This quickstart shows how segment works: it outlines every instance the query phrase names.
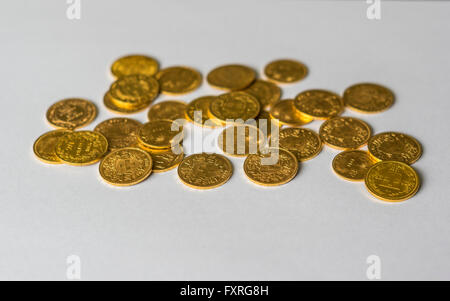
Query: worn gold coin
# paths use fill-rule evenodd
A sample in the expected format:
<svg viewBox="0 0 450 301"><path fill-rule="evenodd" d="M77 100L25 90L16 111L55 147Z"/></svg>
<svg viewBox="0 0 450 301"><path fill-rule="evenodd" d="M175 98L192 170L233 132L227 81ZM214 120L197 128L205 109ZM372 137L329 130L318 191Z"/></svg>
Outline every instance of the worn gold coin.
<svg viewBox="0 0 450 301"><path fill-rule="evenodd" d="M197 153L184 158L178 168L178 175L181 181L188 186L198 189L211 189L225 184L231 177L233 170L231 162L225 157L221 155L213 153L212 154L204 153Z"/></svg>
<svg viewBox="0 0 450 301"><path fill-rule="evenodd" d="M183 137L183 127L169 120L157 120L155 121L150 121L146 123L139 129L138 134L138 142L147 148L164 149L170 148L174 144L178 144L182 141Z"/></svg>
<svg viewBox="0 0 450 301"><path fill-rule="evenodd" d="M308 90L298 94L294 101L295 108L302 113L312 118L317 119L328 119L336 116L340 114L344 108L342 100L340 96L334 93L324 90Z"/></svg>
<svg viewBox="0 0 450 301"><path fill-rule="evenodd" d="M263 133L255 126L247 124L237 124L226 128L219 134L218 139L218 145L221 150L226 154L233 156L245 156L252 153L256 153L260 150L260 146L264 146L265 139Z"/></svg>
<svg viewBox="0 0 450 301"><path fill-rule="evenodd" d="M348 150L349 149L357 149L366 144L371 135L371 129L367 123L359 119L351 117L335 117L325 121L321 126L319 130L319 134L323 142L329 146L338 149Z"/></svg>
<svg viewBox="0 0 450 301"><path fill-rule="evenodd" d="M335 156L332 162L332 167L335 173L341 177L347 180L354 181L363 181L369 169L374 163L367 152L362 150L348 150L342 152Z"/></svg>
<svg viewBox="0 0 450 301"><path fill-rule="evenodd" d="M300 126L311 122L314 119L302 113L295 109L294 104L294 99L286 99L276 102L270 111L270 116L277 122L282 125L293 126Z"/></svg>
<svg viewBox="0 0 450 301"><path fill-rule="evenodd" d="M128 108L120 107L115 104L112 100L112 98L110 92L108 91L104 96L104 104L106 108L115 113L124 114L131 114L139 112L147 108L149 104L148 103L144 103L139 106Z"/></svg>
<svg viewBox="0 0 450 301"><path fill-rule="evenodd" d="M158 173L167 171L172 169L176 167L180 164L184 157L183 149L180 145L176 150L176 154L172 148L164 151L159 150L155 151L153 150L149 151L153 161L153 172Z"/></svg>
<svg viewBox="0 0 450 301"><path fill-rule="evenodd" d="M160 70L156 75L156 78L159 82L161 89L162 93L166 94L173 95L188 93L196 89L201 85L202 81L202 75L198 71L194 69L189 67L179 66L175 66Z"/></svg>
<svg viewBox="0 0 450 301"><path fill-rule="evenodd" d="M257 117L260 111L260 105L257 99L249 94L244 92L239 91L237 92L232 92L219 95L215 100L211 102L210 107L210 115L212 119L222 124L226 124L228 119L233 121L240 119L244 121Z"/></svg>
<svg viewBox="0 0 450 301"><path fill-rule="evenodd" d="M259 101L262 109L270 109L270 107L280 99L281 93L281 89L275 84L271 82L257 79L259 80L255 81L247 88L243 91L253 96Z"/></svg>
<svg viewBox="0 0 450 301"><path fill-rule="evenodd" d="M365 113L375 113L383 111L389 108L393 104L394 100L394 96L392 92L388 89L380 85L369 83L361 83L352 86L346 89L343 97L345 105L354 110Z"/></svg>
<svg viewBox="0 0 450 301"><path fill-rule="evenodd" d="M117 186L127 186L134 185L146 179L152 173L152 157L146 152L137 148L123 148L112 152L103 158L99 166L99 171L102 178L108 183Z"/></svg>
<svg viewBox="0 0 450 301"><path fill-rule="evenodd" d="M322 148L322 143L320 138L318 134L312 130L304 128L284 128L279 133L279 147L289 151L296 157L299 162L307 161L313 158L319 154Z"/></svg>
<svg viewBox="0 0 450 301"><path fill-rule="evenodd" d="M148 115L148 119L152 121L155 120L164 120L162 119L173 121L181 119L185 119L185 111L187 106L184 102L172 100L160 102L151 106Z"/></svg>
<svg viewBox="0 0 450 301"><path fill-rule="evenodd" d="M286 150L277 148L269 148L267 154L249 154L244 162L244 171L247 177L253 182L260 185L271 186L281 185L290 181L295 177L298 171L299 165L297 158L290 152Z"/></svg>
<svg viewBox="0 0 450 301"><path fill-rule="evenodd" d="M306 77L307 73L307 67L303 64L297 61L288 59L283 59L281 60L276 60L271 62L265 67L264 72L267 78L274 81L282 83L290 83L294 82L299 81Z"/></svg>
<svg viewBox="0 0 450 301"><path fill-rule="evenodd" d="M55 103L47 110L46 117L49 123L53 126L57 128L61 128L73 130L84 126L92 122L95 118L97 114L97 110L95 105L91 102L87 100L78 98L67 98L69 99L64 99Z"/></svg>
<svg viewBox="0 0 450 301"><path fill-rule="evenodd" d="M110 95L110 99L117 107L128 109L134 109L149 105L158 95L159 91L159 83L152 77L138 74L121 77L112 84L109 91Z"/></svg>
<svg viewBox="0 0 450 301"><path fill-rule="evenodd" d="M396 161L383 161L375 164L369 169L365 177L365 183L366 187L371 194L380 199L391 202L396 202L405 200L413 196L418 190L420 185L420 181L418 175L414 169L408 165L404 163Z"/></svg>
<svg viewBox="0 0 450 301"><path fill-rule="evenodd" d="M149 76L153 76L158 72L159 66L158 62L153 58L148 56L140 55L128 55L118 59L112 64L111 69L112 74L117 78L125 76L139 74Z"/></svg>
<svg viewBox="0 0 450 301"><path fill-rule="evenodd" d="M371 138L368 143L368 148L370 156L376 161L397 161L409 164L416 162L420 157L422 153L422 148L419 142L414 138L406 134L395 132L384 132L376 135Z"/></svg>
<svg viewBox="0 0 450 301"><path fill-rule="evenodd" d="M108 141L108 145L109 151L113 151L121 148L130 147L138 147L137 137L137 133L142 124L138 121L133 119L127 118L112 118L103 121L96 126L94 130L104 135Z"/></svg>
<svg viewBox="0 0 450 301"><path fill-rule="evenodd" d="M60 130L56 130L47 132L40 136L34 143L33 148L34 153L38 159L46 163L55 164L60 164L63 162L56 156L55 149L56 145L60 137L71 131L62 129Z"/></svg>
<svg viewBox="0 0 450 301"><path fill-rule="evenodd" d="M235 64L227 65L220 66L214 69L208 73L207 78L207 82L212 86L216 88L225 90L232 91L242 90L246 88L255 80L256 76L255 71L251 68L243 65Z"/></svg>
<svg viewBox="0 0 450 301"><path fill-rule="evenodd" d="M107 151L108 149L108 143L106 138L101 133L92 131L78 131L74 132L70 132L59 138L55 148L56 156L63 162L72 165L87 165L92 164L100 160Z"/></svg>
<svg viewBox="0 0 450 301"><path fill-rule="evenodd" d="M188 104L186 108L185 114L187 119L195 124L206 127L210 127L213 128L219 125L210 119L209 109L212 101L216 100L216 96L204 96L195 99Z"/></svg>

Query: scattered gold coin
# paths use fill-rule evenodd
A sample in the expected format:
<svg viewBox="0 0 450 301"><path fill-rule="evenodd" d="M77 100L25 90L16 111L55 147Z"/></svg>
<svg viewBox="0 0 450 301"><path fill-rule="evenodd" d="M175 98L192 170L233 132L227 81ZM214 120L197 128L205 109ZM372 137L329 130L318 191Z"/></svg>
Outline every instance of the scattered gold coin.
<svg viewBox="0 0 450 301"><path fill-rule="evenodd" d="M420 157L422 153L422 148L419 142L414 138L406 134L395 132L383 132L385 133L380 133L372 137L368 142L368 148L370 156L376 161L397 161L409 164L416 162Z"/></svg>
<svg viewBox="0 0 450 301"><path fill-rule="evenodd" d="M158 72L159 66L158 62L154 58L142 55L128 55L118 59L112 64L111 69L112 74L117 78L125 76L139 74L149 76L153 76Z"/></svg>
<svg viewBox="0 0 450 301"><path fill-rule="evenodd" d="M184 102L172 100L160 102L151 106L148 114L148 118L150 121L157 120L161 120L163 119L173 121L180 119L185 119L185 111L187 106Z"/></svg>
<svg viewBox="0 0 450 301"><path fill-rule="evenodd" d="M271 117L269 112L262 109L256 119L257 126L259 130L263 132L263 133L266 138L270 137L273 129L279 130L280 126L281 125L277 122Z"/></svg>
<svg viewBox="0 0 450 301"><path fill-rule="evenodd" d="M290 83L294 82L299 81L306 77L307 73L307 67L303 64L297 61L293 60L285 59L280 60L276 60L271 62L265 67L264 72L267 78L274 81L282 83Z"/></svg>
<svg viewBox="0 0 450 301"><path fill-rule="evenodd" d="M167 150L163 151L151 151L149 152L152 158L153 162L153 172L158 173L168 171L176 167L180 164L184 157L183 148L180 146L177 152L178 153L174 153L172 149Z"/></svg>
<svg viewBox="0 0 450 301"><path fill-rule="evenodd" d="M320 126L319 134L323 142L329 146L338 149L346 150L359 148L365 145L371 136L371 130L368 124L365 122L356 118L350 117L335 117L326 121Z"/></svg>
<svg viewBox="0 0 450 301"><path fill-rule="evenodd" d="M143 106L147 106L158 96L159 90L159 83L152 77L138 74L136 75L130 75L121 77L111 85L109 93L110 98L113 103L120 108L131 109L141 108Z"/></svg>
<svg viewBox="0 0 450 301"><path fill-rule="evenodd" d="M206 127L210 127L213 128L219 125L215 123L210 119L209 107L210 109L211 102L215 100L217 96L204 96L195 99L188 104L186 110L185 114L187 119L195 124Z"/></svg>
<svg viewBox="0 0 450 301"><path fill-rule="evenodd" d="M38 159L46 163L55 164L62 164L61 160L56 156L55 149L57 143L60 137L71 131L69 130L62 129L60 130L56 130L47 132L40 136L34 143L33 148L34 153Z"/></svg>
<svg viewBox="0 0 450 301"><path fill-rule="evenodd" d="M201 85L202 81L202 75L198 71L194 69L189 67L179 66L175 66L160 70L156 75L156 78L159 82L161 89L162 93L172 95L183 94L188 93L196 89Z"/></svg>
<svg viewBox="0 0 450 301"><path fill-rule="evenodd" d="M279 133L279 147L289 151L296 157L299 162L307 161L313 158L319 154L322 148L322 143L320 138L318 134L312 130L304 128L288 128L282 129Z"/></svg>
<svg viewBox="0 0 450 301"><path fill-rule="evenodd" d="M56 156L63 162L72 165L88 165L99 161L108 150L108 143L106 138L101 133L92 131L78 131L67 133L58 139L55 149Z"/></svg>
<svg viewBox="0 0 450 301"><path fill-rule="evenodd" d="M104 96L104 104L106 108L115 113L124 114L131 114L136 113L145 109L148 107L148 103L144 103L139 106L134 107L130 108L125 108L117 106L112 100L110 92L108 91Z"/></svg>
<svg viewBox="0 0 450 301"><path fill-rule="evenodd" d="M264 135L257 127L247 124L237 124L226 128L219 134L218 141L219 148L226 154L232 156L245 156L251 153L257 153L264 144L265 140Z"/></svg>
<svg viewBox="0 0 450 301"><path fill-rule="evenodd" d="M164 149L168 149L174 144L178 144L182 141L183 135L183 128L180 124L176 124L169 120L158 120L145 123L138 131L138 142L147 148ZM172 131L172 125L176 126Z"/></svg>
<svg viewBox="0 0 450 301"><path fill-rule="evenodd" d="M270 116L280 124L294 127L303 125L311 122L314 119L302 113L295 109L294 104L294 100L290 99L286 99L276 102L270 111Z"/></svg>
<svg viewBox="0 0 450 301"><path fill-rule="evenodd" d="M69 99L64 99L55 103L47 110L46 117L49 123L53 126L57 128L61 128L73 130L84 126L92 122L95 118L97 114L97 110L95 105L91 102L87 100L78 98L67 98Z"/></svg>
<svg viewBox="0 0 450 301"><path fill-rule="evenodd" d="M281 94L281 90L278 86L271 82L257 79L256 81L243 91L253 96L260 102L261 109L270 109L270 107L280 99Z"/></svg>
<svg viewBox="0 0 450 301"><path fill-rule="evenodd" d="M375 113L383 111L389 108L393 104L394 100L394 96L392 92L388 89L380 85L368 83L360 83L362 84L357 84L350 87L345 90L343 99L346 106L353 110L365 113Z"/></svg>
<svg viewBox="0 0 450 301"><path fill-rule="evenodd" d="M243 65L234 64L230 65L226 65L220 66L214 69L208 73L207 78L207 82L212 86L216 88L225 90L232 91L242 90L248 87L254 81L256 77L256 72L251 68Z"/></svg>
<svg viewBox="0 0 450 301"><path fill-rule="evenodd" d="M133 119L125 118L112 118L103 121L96 126L94 130L95 131L99 132L105 136L108 142L109 151L113 151L121 148L130 147L138 147L137 137L137 133L139 129L142 125L139 121Z"/></svg>
<svg viewBox="0 0 450 301"><path fill-rule="evenodd" d="M334 93L324 90L307 90L297 95L294 101L295 108L304 114L312 118L317 119L328 119L334 117L338 115L342 112L344 107L343 102L340 96Z"/></svg>
<svg viewBox="0 0 450 301"><path fill-rule="evenodd" d="M219 95L215 100L211 102L210 109L210 114L212 119L222 124L226 124L228 120L236 120L240 119L244 121L257 117L260 111L260 105L257 99L249 94L244 92L232 92Z"/></svg>
<svg viewBox="0 0 450 301"><path fill-rule="evenodd" d="M347 180L354 181L363 181L369 169L374 163L367 152L362 150L348 150L342 152L335 156L332 162L332 167L335 173L341 177Z"/></svg>

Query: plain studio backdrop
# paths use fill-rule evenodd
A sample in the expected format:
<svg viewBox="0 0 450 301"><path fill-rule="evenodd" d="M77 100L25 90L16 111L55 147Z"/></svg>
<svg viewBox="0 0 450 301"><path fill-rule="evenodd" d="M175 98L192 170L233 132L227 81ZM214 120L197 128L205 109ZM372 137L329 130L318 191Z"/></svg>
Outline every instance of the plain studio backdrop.
<svg viewBox="0 0 450 301"><path fill-rule="evenodd" d="M365 280L373 258L380 260L382 280L409 279L450 279L450 180L448 117L450 110L449 60L450 2L401 2L381 1L381 20L368 19L366 1L143 1L81 0L80 19L68 19L66 1L10 1L2 1L0 13L0 80L2 104L0 162L0 279L66 279L67 268L79 259L82 279L215 280ZM331 169L331 161L338 152L327 147L313 160L302 163L297 177L289 184L270 188L257 186L246 178L242 168L243 159L233 158L234 173L229 182L219 188L208 191L191 190L179 181L176 170L151 176L141 184L126 188L111 187L100 179L97 165L82 167L45 165L33 157L32 146L37 136L52 129L45 121L46 110L54 101L69 97L84 97L95 102L99 110L98 118L85 129L92 129L102 120L117 116L103 106L102 99L112 80L108 68L116 58L131 53L143 53L157 58L163 68L174 65L190 65L205 74L213 68L225 63L242 63L255 68L261 77L265 63L278 58L294 58L309 66L309 77L298 83L282 86L283 98L291 98L305 89L320 88L342 93L346 87L358 82L376 82L391 88L397 97L394 106L381 114L365 115L346 110L344 115L358 117L368 122L375 132L400 131L416 137L424 147L423 157L412 166L420 173L422 187L415 197L399 204L384 203L371 196L361 183L348 182L337 177ZM195 92L177 97L160 96L156 101L176 99L188 102L202 95L221 93L204 83ZM145 123L146 111L130 116ZM322 122L315 121L305 127L317 130Z"/></svg>

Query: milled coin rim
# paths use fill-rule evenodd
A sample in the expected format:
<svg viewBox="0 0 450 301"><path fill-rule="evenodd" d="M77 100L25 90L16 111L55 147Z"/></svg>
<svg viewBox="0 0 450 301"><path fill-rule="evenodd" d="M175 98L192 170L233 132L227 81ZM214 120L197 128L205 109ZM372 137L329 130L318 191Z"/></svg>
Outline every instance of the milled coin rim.
<svg viewBox="0 0 450 301"><path fill-rule="evenodd" d="M49 164L59 165L63 164L63 163L55 153L55 157L59 160L57 161L53 161L45 159L38 154L37 147L38 143L48 136L55 132L63 132L68 133L73 131L66 129L55 129L57 130L48 131L42 134L37 138L33 144L33 152L36 158L42 162ZM61 137L64 136L63 134Z"/></svg>
<svg viewBox="0 0 450 301"><path fill-rule="evenodd" d="M322 123L319 129L319 135L324 144L325 144L330 147L339 150L356 150L368 144L368 141L371 139L373 131L368 123L358 118L347 116L337 116L327 120ZM323 128L326 124L326 123L332 121L330 120L341 118L357 120L357 121L362 123L365 126L369 133L367 138L364 142L364 143L359 145L355 147L346 147L334 145L328 142L324 139L322 137L321 133Z"/></svg>
<svg viewBox="0 0 450 301"><path fill-rule="evenodd" d="M176 96L189 93L192 92L197 89L202 85L203 81L203 77L201 73L201 72L196 69L195 68L182 65L176 65L174 66L170 66L162 69L157 72L154 76L154 78L158 81L159 85L159 89L161 93L165 95ZM166 70L172 69L176 69L174 68L179 68L188 70L194 73L195 73L196 77L197 77L198 81L195 82L196 84L189 88L179 92L167 91L163 89L161 84L160 81L161 74L162 74L168 71Z"/></svg>
<svg viewBox="0 0 450 301"><path fill-rule="evenodd" d="M395 96L393 92L388 88L384 86L378 84L372 83L365 82L361 83L357 83L346 88L343 93L342 99L344 103L344 106L347 107L353 111L360 113L369 114L375 114L383 112L387 110L392 107L395 102ZM392 96L392 100L390 104L386 107L382 109L371 111L358 108L348 103L347 99L347 95L350 93L349 90L357 86L361 86L364 85L370 85L379 87L384 89L390 92Z"/></svg>
<svg viewBox="0 0 450 301"><path fill-rule="evenodd" d="M341 152L340 152L335 156L334 157L332 161L332 169L334 173L342 179L353 182L361 182L365 180L365 174L364 177L356 179L347 177L342 174L339 173L336 169L336 159L338 156L342 156L343 153L355 152L364 153L369 159L372 163L372 165L369 169L376 163L371 159L369 154L368 151L363 150L359 149L353 149L349 150L345 150Z"/></svg>

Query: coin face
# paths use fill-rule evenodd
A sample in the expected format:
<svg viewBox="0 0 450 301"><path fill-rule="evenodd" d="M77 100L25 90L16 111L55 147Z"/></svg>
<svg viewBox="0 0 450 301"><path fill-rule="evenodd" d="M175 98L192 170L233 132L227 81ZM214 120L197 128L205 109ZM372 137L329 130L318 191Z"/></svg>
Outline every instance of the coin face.
<svg viewBox="0 0 450 301"><path fill-rule="evenodd" d="M56 156L63 162L70 165L88 165L99 161L108 150L108 143L106 138L101 133L92 131L79 131L67 133L64 136L60 137L56 145L55 150Z"/></svg>
<svg viewBox="0 0 450 301"><path fill-rule="evenodd" d="M275 119L278 123L282 125L294 126L300 126L310 122L314 119L302 113L295 109L294 104L294 99L286 99L275 103L270 111L271 118Z"/></svg>
<svg viewBox="0 0 450 301"><path fill-rule="evenodd" d="M368 124L361 120L351 117L335 117L325 121L321 126L319 132L320 137L324 143L334 148L347 150L350 149L356 149L366 144L371 135L371 130Z"/></svg>
<svg viewBox="0 0 450 301"><path fill-rule="evenodd" d="M228 181L232 174L233 170L231 163L227 158L218 154L197 153L184 158L178 168L178 175L181 181L188 186L198 189L211 189L222 185Z"/></svg>
<svg viewBox="0 0 450 301"><path fill-rule="evenodd" d="M259 101L262 109L270 109L270 107L280 99L281 93L281 89L276 85L274 83L258 79L255 81L246 89L243 91L253 96Z"/></svg>
<svg viewBox="0 0 450 301"><path fill-rule="evenodd" d="M158 72L159 66L158 62L154 58L142 55L128 55L118 59L112 64L111 69L112 74L117 78L130 75L134 75L139 74L149 76L153 76Z"/></svg>
<svg viewBox="0 0 450 301"><path fill-rule="evenodd" d="M266 66L264 70L265 76L271 80L282 83L290 83L294 82L299 81L306 77L307 73L307 67L303 64L297 61L293 60L285 59L280 60L276 60L271 62Z"/></svg>
<svg viewBox="0 0 450 301"><path fill-rule="evenodd" d="M332 167L336 174L343 178L347 180L354 181L363 181L369 169L374 163L367 152L362 150L348 150L340 153L336 155L332 162Z"/></svg>
<svg viewBox="0 0 450 301"><path fill-rule="evenodd" d="M159 91L159 83L152 77L138 74L121 77L112 84L109 91L112 103L119 107L129 109L133 109L150 104L158 95Z"/></svg>
<svg viewBox="0 0 450 301"><path fill-rule="evenodd" d="M360 83L362 84L357 84L350 87L345 90L343 99L346 106L353 110L365 113L375 113L383 111L389 108L393 104L394 100L394 96L392 92L388 89L382 86L376 84L366 83Z"/></svg>
<svg viewBox="0 0 450 301"><path fill-rule="evenodd" d="M79 128L88 124L93 121L97 114L97 110L94 104L88 100L77 98L71 98L67 99L64 99L55 103L47 110L46 117L49 123L53 126L57 128L61 128L73 130Z"/></svg>
<svg viewBox="0 0 450 301"><path fill-rule="evenodd" d="M242 65L234 64L226 65L220 66L214 69L208 73L207 78L207 82L212 86L216 88L225 90L232 91L242 90L248 87L254 81L256 77L256 73L252 68Z"/></svg>
<svg viewBox="0 0 450 301"><path fill-rule="evenodd" d="M117 150L110 153L102 160L99 166L99 171L102 178L108 183L117 186L128 186L136 184L147 178L152 173L152 157L146 152L137 148L123 148L118 150Z"/></svg>
<svg viewBox="0 0 450 301"><path fill-rule="evenodd" d="M62 164L61 160L56 156L55 149L57 143L60 137L71 131L62 129L60 130L56 130L45 133L38 138L33 145L33 149L34 153L38 159L46 163L55 164Z"/></svg>
<svg viewBox="0 0 450 301"><path fill-rule="evenodd" d="M180 147L180 152L176 154L170 149L166 151L152 152L150 152L153 162L153 172L158 173L167 171L172 169L176 167L180 164L184 157L184 155L182 147Z"/></svg>
<svg viewBox="0 0 450 301"><path fill-rule="evenodd" d="M104 104L106 108L115 113L124 114L131 114L136 113L143 110L147 108L149 104L148 103L144 103L138 106L129 108L121 107L117 106L112 100L110 92L108 91L104 96Z"/></svg>
<svg viewBox="0 0 450 301"><path fill-rule="evenodd" d="M211 117L224 125L228 120L234 120L241 119L245 122L247 120L257 117L260 111L260 104L256 98L244 92L229 92L231 93L220 94L215 100L211 102L210 109L210 113Z"/></svg>
<svg viewBox="0 0 450 301"><path fill-rule="evenodd" d="M386 132L375 135L368 141L368 148L370 156L377 161L397 161L409 164L416 162L420 157L422 153L422 148L419 142L414 138L406 134L395 132Z"/></svg>
<svg viewBox="0 0 450 301"><path fill-rule="evenodd" d="M113 151L121 148L130 147L138 147L137 137L137 133L142 124L138 121L128 118L112 118L104 121L100 123L95 127L94 131L99 132L105 136L108 142L109 151Z"/></svg>
<svg viewBox="0 0 450 301"><path fill-rule="evenodd" d="M202 76L197 70L187 67L179 66L176 66L163 69L156 74L156 78L159 82L161 90L165 94L174 95L187 93L192 91L196 89L201 85L202 80Z"/></svg>
<svg viewBox="0 0 450 301"><path fill-rule="evenodd" d="M279 133L279 147L289 151L296 157L299 162L306 161L311 159L319 154L322 148L322 143L320 138L318 134L312 130L304 128L288 128L282 129Z"/></svg>
<svg viewBox="0 0 450 301"><path fill-rule="evenodd" d="M368 191L376 197L383 200L392 202L403 201L413 196L418 191L420 183L419 177L414 169L405 163L394 161L383 161L375 164L369 169L365 177L365 184Z"/></svg>
<svg viewBox="0 0 450 301"><path fill-rule="evenodd" d="M163 119L173 121L180 119L185 119L186 104L184 102L172 100L168 100L170 101L165 101L152 105L148 113L148 119L152 121L153 120L161 120Z"/></svg>
<svg viewBox="0 0 450 301"><path fill-rule="evenodd" d="M146 147L150 148L163 149L170 148L174 144L178 144L181 142L183 133L183 127L179 125L174 125L174 130L172 130L172 126L173 122L169 120L157 120L145 123L138 131L138 141Z"/></svg>
<svg viewBox="0 0 450 301"><path fill-rule="evenodd" d="M215 123L210 119L209 109L212 101L216 100L216 96L204 96L195 99L187 105L185 114L187 119L195 124L202 126L209 127L215 127L219 125Z"/></svg>
<svg viewBox="0 0 450 301"><path fill-rule="evenodd" d="M297 95L294 101L295 108L304 114L312 118L317 119L328 119L334 117L338 115L342 112L343 108L343 104L342 100L340 96L334 93L328 91L322 90L307 90Z"/></svg>
<svg viewBox="0 0 450 301"><path fill-rule="evenodd" d="M286 183L293 179L297 174L299 165L296 157L289 151L281 149L270 148L267 154L249 154L244 162L244 171L247 177L253 182L260 185L269 186L274 186ZM278 152L278 159L270 159L271 153L275 153ZM263 164L262 158L265 158L269 161L268 164Z"/></svg>
<svg viewBox="0 0 450 301"><path fill-rule="evenodd" d="M252 153L256 153L259 151L259 147L264 145L265 140L264 135L256 126L245 124L237 124L226 128L219 134L218 141L218 145L221 150L226 154L233 156L245 156Z"/></svg>

